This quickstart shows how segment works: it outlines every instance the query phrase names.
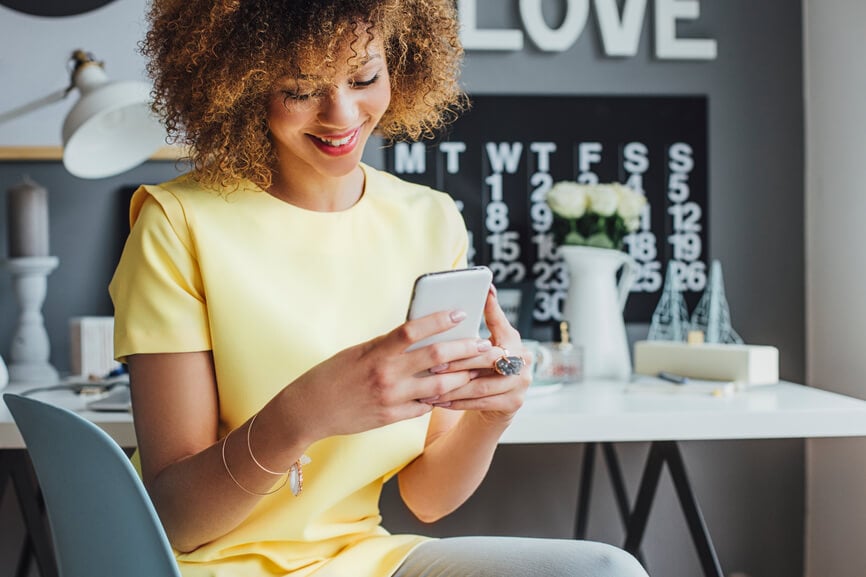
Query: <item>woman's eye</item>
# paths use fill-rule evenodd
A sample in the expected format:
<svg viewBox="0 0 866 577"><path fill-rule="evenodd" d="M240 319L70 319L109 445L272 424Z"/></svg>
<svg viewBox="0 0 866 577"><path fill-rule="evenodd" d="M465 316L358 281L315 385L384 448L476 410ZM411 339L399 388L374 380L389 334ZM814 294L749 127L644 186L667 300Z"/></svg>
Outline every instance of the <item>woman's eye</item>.
<svg viewBox="0 0 866 577"><path fill-rule="evenodd" d="M356 88L361 87L367 87L372 85L380 78L378 73L371 78L367 80L354 80L351 82L351 86Z"/></svg>
<svg viewBox="0 0 866 577"><path fill-rule="evenodd" d="M308 99L313 95L310 93L301 93L289 91L282 91L285 100L303 101Z"/></svg>

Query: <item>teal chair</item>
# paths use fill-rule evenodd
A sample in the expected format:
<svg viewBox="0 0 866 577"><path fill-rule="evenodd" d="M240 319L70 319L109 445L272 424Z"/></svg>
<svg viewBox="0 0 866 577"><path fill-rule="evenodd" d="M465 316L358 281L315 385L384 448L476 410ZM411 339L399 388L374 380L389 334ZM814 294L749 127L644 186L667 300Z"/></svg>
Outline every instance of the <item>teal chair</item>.
<svg viewBox="0 0 866 577"><path fill-rule="evenodd" d="M167 538L143 485L125 453L105 432L76 413L31 398L5 393L4 399L25 442L43 494L61 577L181 577Z"/></svg>

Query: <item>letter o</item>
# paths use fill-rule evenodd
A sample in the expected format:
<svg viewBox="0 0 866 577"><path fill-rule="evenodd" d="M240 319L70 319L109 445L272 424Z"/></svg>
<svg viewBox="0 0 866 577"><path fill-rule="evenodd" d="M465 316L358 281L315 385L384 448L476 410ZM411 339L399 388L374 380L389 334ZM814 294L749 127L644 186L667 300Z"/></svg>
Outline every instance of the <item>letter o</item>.
<svg viewBox="0 0 866 577"><path fill-rule="evenodd" d="M558 52L564 51L574 44L584 30L589 14L589 0L567 0L566 15L559 29L551 29L544 20L542 9L543 0L520 0L519 7L525 30L536 45L543 51Z"/></svg>

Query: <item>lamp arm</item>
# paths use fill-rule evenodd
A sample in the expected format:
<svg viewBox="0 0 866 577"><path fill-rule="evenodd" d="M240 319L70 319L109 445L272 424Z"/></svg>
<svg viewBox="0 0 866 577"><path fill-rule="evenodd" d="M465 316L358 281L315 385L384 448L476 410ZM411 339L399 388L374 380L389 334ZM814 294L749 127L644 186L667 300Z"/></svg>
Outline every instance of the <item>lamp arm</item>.
<svg viewBox="0 0 866 577"><path fill-rule="evenodd" d="M69 92L71 88L64 88L41 98L8 111L0 114L0 124L6 122L64 99Z"/></svg>

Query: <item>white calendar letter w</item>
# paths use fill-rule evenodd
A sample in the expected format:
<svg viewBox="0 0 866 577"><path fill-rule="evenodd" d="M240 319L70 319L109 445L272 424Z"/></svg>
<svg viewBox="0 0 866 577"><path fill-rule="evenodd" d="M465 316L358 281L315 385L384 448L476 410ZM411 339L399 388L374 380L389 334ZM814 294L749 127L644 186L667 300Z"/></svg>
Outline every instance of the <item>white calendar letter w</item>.
<svg viewBox="0 0 866 577"><path fill-rule="evenodd" d="M503 142L498 143L488 142L485 145L490 164L494 173L499 173L506 172L510 174L516 173L519 167L523 146L521 142L515 142L511 143Z"/></svg>

